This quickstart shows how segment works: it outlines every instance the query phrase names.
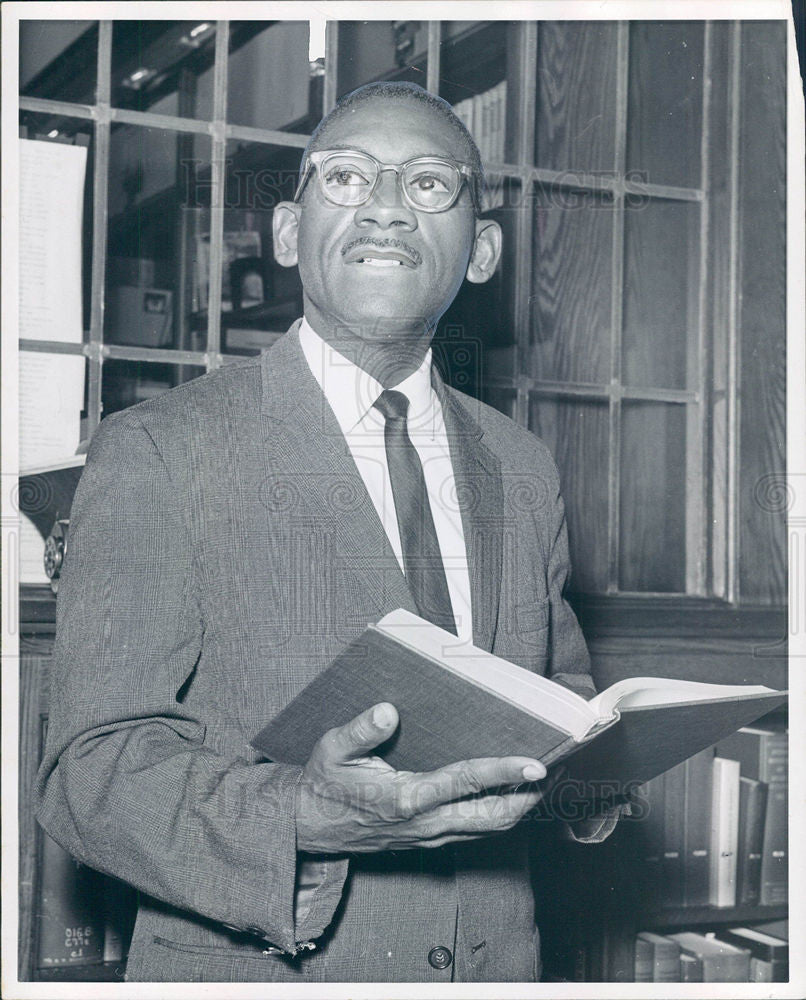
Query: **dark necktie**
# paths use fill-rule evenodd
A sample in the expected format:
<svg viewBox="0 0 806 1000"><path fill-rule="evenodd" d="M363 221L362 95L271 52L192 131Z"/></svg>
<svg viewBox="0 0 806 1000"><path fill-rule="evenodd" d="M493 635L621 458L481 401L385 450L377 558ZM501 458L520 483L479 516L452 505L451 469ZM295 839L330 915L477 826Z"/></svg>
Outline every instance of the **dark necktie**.
<svg viewBox="0 0 806 1000"><path fill-rule="evenodd" d="M393 390L385 390L374 404L385 418L385 447L402 549L405 576L420 616L449 631L457 634L445 572L433 519L421 462L416 450L409 437L407 423L409 400L403 393Z"/></svg>

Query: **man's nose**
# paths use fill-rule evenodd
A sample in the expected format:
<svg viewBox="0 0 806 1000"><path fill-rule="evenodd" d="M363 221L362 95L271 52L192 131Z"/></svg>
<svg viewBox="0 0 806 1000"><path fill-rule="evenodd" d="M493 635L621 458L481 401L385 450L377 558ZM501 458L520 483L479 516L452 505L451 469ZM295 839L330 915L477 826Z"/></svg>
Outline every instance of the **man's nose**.
<svg viewBox="0 0 806 1000"><path fill-rule="evenodd" d="M392 170L386 170L381 172L372 197L364 204L357 208L355 218L356 224L366 226L374 223L382 229L396 227L411 231L417 228L418 223L416 214L404 199L397 174Z"/></svg>

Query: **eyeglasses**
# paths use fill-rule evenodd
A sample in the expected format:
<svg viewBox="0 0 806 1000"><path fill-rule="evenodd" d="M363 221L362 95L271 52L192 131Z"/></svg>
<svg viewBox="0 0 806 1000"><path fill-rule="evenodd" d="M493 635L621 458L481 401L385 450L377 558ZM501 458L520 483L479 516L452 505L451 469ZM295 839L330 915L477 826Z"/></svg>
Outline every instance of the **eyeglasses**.
<svg viewBox="0 0 806 1000"><path fill-rule="evenodd" d="M467 181L477 214L480 210L476 188L476 174L470 166L439 157L426 156L414 158L401 164L382 163L370 155L358 150L315 151L309 155L293 201L298 201L313 170L317 175L322 193L329 202L342 207L357 207L369 201L376 189L383 171L395 171L405 201L415 210L432 213L442 212L451 208L458 198L463 182Z"/></svg>

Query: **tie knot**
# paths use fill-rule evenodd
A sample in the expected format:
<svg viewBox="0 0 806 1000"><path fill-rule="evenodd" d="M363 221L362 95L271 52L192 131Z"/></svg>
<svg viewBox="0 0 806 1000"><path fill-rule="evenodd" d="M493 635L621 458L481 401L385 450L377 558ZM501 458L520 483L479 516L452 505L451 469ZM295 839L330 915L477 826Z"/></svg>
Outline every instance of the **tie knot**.
<svg viewBox="0 0 806 1000"><path fill-rule="evenodd" d="M384 417L387 421L391 419L406 419L408 414L409 400L407 396L403 393L395 390L388 389L383 391L374 404L374 406Z"/></svg>

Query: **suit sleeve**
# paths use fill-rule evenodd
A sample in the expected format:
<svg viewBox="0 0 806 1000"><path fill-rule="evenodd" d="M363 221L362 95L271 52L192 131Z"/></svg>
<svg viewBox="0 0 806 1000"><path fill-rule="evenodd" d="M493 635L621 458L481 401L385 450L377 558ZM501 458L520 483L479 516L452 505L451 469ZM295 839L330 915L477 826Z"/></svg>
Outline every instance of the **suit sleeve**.
<svg viewBox="0 0 806 1000"><path fill-rule="evenodd" d="M347 861L334 861L318 895L317 926L295 927L294 907L296 870L295 791L301 768L226 756L209 736L205 720L184 707L180 692L196 667L205 637L182 491L173 484L157 447L136 416L130 412L106 419L95 436L72 509L65 569L59 589L48 740L37 780L38 820L57 842L86 864L126 881L151 896L237 929L254 933L292 954L307 938L318 936L332 917L347 870Z"/></svg>

